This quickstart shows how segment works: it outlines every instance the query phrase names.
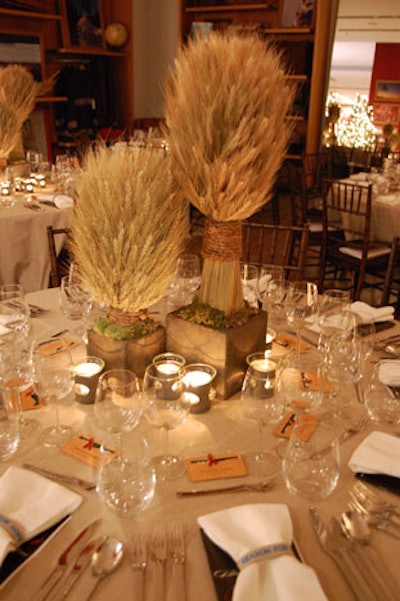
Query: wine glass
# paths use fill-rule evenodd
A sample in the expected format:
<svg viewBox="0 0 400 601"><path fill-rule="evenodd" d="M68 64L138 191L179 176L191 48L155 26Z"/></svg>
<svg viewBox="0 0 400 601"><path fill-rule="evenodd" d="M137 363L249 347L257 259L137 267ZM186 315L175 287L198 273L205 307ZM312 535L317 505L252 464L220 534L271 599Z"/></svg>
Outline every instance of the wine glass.
<svg viewBox="0 0 400 601"><path fill-rule="evenodd" d="M90 291L81 281L73 279L69 276L64 276L61 280L59 299L60 308L64 316L72 320L85 320L85 318L91 310L93 302L93 298Z"/></svg>
<svg viewBox="0 0 400 601"><path fill-rule="evenodd" d="M17 412L18 425L21 438L26 438L31 436L38 429L39 425L38 421L34 419L25 417L22 396L24 393L32 397L33 390L33 373L31 355L30 351L19 344L13 332L12 334L0 336L0 388L10 404Z"/></svg>
<svg viewBox="0 0 400 601"><path fill-rule="evenodd" d="M381 361L374 366L365 387L365 404L369 418L373 421L394 428L396 433L399 433L400 425L400 398L397 392L399 380L400 366L400 362L395 360L388 360L386 361Z"/></svg>
<svg viewBox="0 0 400 601"><path fill-rule="evenodd" d="M29 334L30 326L30 309L23 296L6 295L0 295L0 335L12 332L14 332L20 343L22 344Z"/></svg>
<svg viewBox="0 0 400 601"><path fill-rule="evenodd" d="M52 447L60 446L69 440L73 434L72 427L60 424L59 409L59 402L66 397L73 390L75 374L73 361L68 343L61 337L53 337L53 338L34 344L32 349L33 365L34 387L38 395L42 397L46 402L54 406L56 418L56 424L47 428L41 432L39 439L45 446Z"/></svg>
<svg viewBox="0 0 400 601"><path fill-rule="evenodd" d="M285 483L289 492L309 501L315 501L323 499L332 493L338 483L340 472L340 455L339 444L336 432L328 424L321 422L315 423L315 429L310 430L310 425L306 422L299 422L295 426L291 434L283 460L283 474Z"/></svg>
<svg viewBox="0 0 400 601"><path fill-rule="evenodd" d="M174 373L161 373L153 363L146 368L143 381L144 413L146 418L151 425L162 430L163 434L163 450L162 455L154 459L158 476L164 480L176 478L184 472L184 463L176 456L171 454L169 448L169 431L183 423L187 417L190 409L190 401L184 393L181 370Z"/></svg>
<svg viewBox="0 0 400 601"><path fill-rule="evenodd" d="M139 423L143 410L143 406L138 379L133 371L126 369L112 369L103 373L99 378L96 393L94 409L100 427L117 438L118 450L119 457L124 461L123 437L123 433L133 430Z"/></svg>
<svg viewBox="0 0 400 601"><path fill-rule="evenodd" d="M283 415L284 407L281 396L277 394L276 381L279 359L275 359L271 354L267 356L263 353L255 353L247 358L249 365L243 383L241 393L241 406L243 415L257 424L258 428L258 447L256 451L245 453L245 459L251 473L263 477L271 477L276 475L281 466L279 458L275 454L268 452L264 449L266 440L265 427L278 422Z"/></svg>
<svg viewBox="0 0 400 601"><path fill-rule="evenodd" d="M245 263L241 263L240 267L241 271L241 280L244 300L252 307L258 307L259 291L258 283L259 275L259 271L257 266L250 264Z"/></svg>
<svg viewBox="0 0 400 601"><path fill-rule="evenodd" d="M263 265L259 270L259 298L262 304L263 309L268 313L268 323L274 327L279 329L280 321L282 314L283 305L286 294L287 283L284 277L284 267L277 265Z"/></svg>
<svg viewBox="0 0 400 601"><path fill-rule="evenodd" d="M316 315L318 311L318 289L316 284L306 281L300 282L290 282L288 288L284 303L287 323L295 329L297 334L297 353L301 353L301 332L309 318Z"/></svg>

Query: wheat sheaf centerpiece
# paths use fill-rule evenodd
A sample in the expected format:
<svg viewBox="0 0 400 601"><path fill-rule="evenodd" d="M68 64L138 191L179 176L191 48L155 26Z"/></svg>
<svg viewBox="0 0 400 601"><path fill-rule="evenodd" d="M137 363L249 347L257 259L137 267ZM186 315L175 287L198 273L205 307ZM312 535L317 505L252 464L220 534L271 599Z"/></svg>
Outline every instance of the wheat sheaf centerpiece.
<svg viewBox="0 0 400 601"><path fill-rule="evenodd" d="M240 259L242 252L242 221L254 213L270 199L277 174L286 152L292 129L287 118L295 92L287 73L281 53L277 48L255 34L213 32L208 36L191 40L180 50L166 88L166 135L171 152L174 176L184 195L206 218L202 252L204 259L201 286L197 300L193 305L167 317L167 347L181 353L189 360L203 360L217 367L216 392L222 398L229 397L240 388L246 365L245 358L252 351L265 349L266 314L261 311L255 316L246 306L243 297L240 272ZM213 334L202 324L213 322L219 324L213 344ZM182 327L182 321L196 322Z"/></svg>
<svg viewBox="0 0 400 601"><path fill-rule="evenodd" d="M71 231L71 250L82 280L91 291L95 298L108 306L107 316L100 319L88 333L88 352L104 359L107 367L128 367L140 377L155 354L165 351L165 328L150 315L148 309L162 298L174 275L177 258L182 249L186 229L185 204L181 196L177 194L170 170L170 158L146 148L126 148L124 152L103 146L87 153L82 169L75 181L77 197Z"/></svg>
<svg viewBox="0 0 400 601"><path fill-rule="evenodd" d="M50 92L54 84L54 78L50 78L41 82L37 82L27 67L19 64L10 64L0 68L0 107L7 106L13 114L13 119L15 122L15 136L13 144L8 146L6 159L10 163L22 165L26 163L25 159L22 136L23 125L26 120L34 109L38 97ZM0 110L4 116L4 109L0 108Z"/></svg>

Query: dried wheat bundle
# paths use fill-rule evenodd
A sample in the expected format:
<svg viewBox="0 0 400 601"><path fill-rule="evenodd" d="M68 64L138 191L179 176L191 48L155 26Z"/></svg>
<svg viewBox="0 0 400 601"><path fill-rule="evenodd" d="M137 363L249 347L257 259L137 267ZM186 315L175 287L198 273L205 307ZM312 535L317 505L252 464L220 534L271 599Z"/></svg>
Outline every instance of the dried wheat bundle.
<svg viewBox="0 0 400 601"><path fill-rule="evenodd" d="M205 256L200 300L228 313L241 309L243 305L240 284L239 261L241 250L241 221L254 213L270 199L276 176L285 155L292 129L286 118L292 103L295 90L287 75L281 53L272 45L254 34L244 35L214 32L209 36L192 40L178 54L173 71L166 85L166 135L173 161L173 172L185 196L201 213L214 222L232 222L233 229L222 228L222 242L217 253L207 247L215 245L205 234L203 250ZM218 237L218 230L213 226L213 235ZM234 243L229 242L233 235Z"/></svg>
<svg viewBox="0 0 400 601"><path fill-rule="evenodd" d="M97 150L90 150L85 157L82 171L76 178L77 199L72 228L72 251L83 279L97 297L117 312L134 314L143 310L161 299L174 274L177 258L182 249L184 237L187 229L185 204L181 196L177 195L170 169L170 159L148 149L126 149L123 153L101 145Z"/></svg>
<svg viewBox="0 0 400 601"><path fill-rule="evenodd" d="M43 82L37 82L29 70L24 66L17 64L12 64L4 67L0 67L0 99L6 103L11 105L16 114L21 128L24 122L35 107L36 97L44 94L50 91L54 82L52 78Z"/></svg>
<svg viewBox="0 0 400 601"><path fill-rule="evenodd" d="M11 106L0 100L0 159L7 159L10 153L18 143L20 136L17 117Z"/></svg>

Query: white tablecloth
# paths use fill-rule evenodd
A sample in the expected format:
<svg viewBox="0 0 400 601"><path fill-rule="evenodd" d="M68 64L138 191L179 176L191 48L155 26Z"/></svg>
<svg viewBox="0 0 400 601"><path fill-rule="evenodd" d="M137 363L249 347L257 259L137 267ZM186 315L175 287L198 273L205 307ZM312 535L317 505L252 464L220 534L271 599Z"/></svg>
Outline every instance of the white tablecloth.
<svg viewBox="0 0 400 601"><path fill-rule="evenodd" d="M9 208L0 207L0 284L9 284L18 283L22 284L26 292L36 291L47 288L49 283L50 264L46 228L50 225L57 228L68 227L71 223L73 210L55 208L42 204L40 210L33 210L25 207L19 200L14 206ZM62 243L61 237L59 237L58 244Z"/></svg>
<svg viewBox="0 0 400 601"><path fill-rule="evenodd" d="M9 601L30 601L35 598L35 592L54 566L60 553L85 524L98 517L103 518L98 532L119 537L129 545L131 535L139 529L148 530L156 524L180 523L185 527L187 548L186 572L188 601L217 601L209 567L196 520L198 516L245 503L287 503L293 520L295 538L305 561L315 569L328 598L333 601L354 601L353 595L331 559L322 551L311 527L308 512L309 503L288 493L281 477L277 477L276 488L266 493L233 493L177 499L175 492L180 489L211 487L255 480L252 475L242 479L216 481L193 485L184 474L176 480L157 483L155 497L148 509L136 518L122 519L104 506L94 491L82 493L85 500L69 522L56 537L0 591L0 598ZM170 432L170 449L183 457L222 452L237 452L244 453L257 443L256 425L243 417L238 399L214 402L211 411L202 415L191 415L186 423ZM58 451L40 447L34 437L24 441L12 460L0 465L0 474L11 464L20 465L28 461L40 466L87 478L95 478L94 469ZM341 446L342 470L338 487L330 497L316 504L319 513L327 524L332 516L340 517L349 499L347 491L355 479L347 464L349 457L368 431L375 428L370 424L366 431L348 438ZM57 301L57 288L28 295L28 300L49 309L47 315L32 320L32 336L36 338L53 334L66 327L73 333L78 323L65 320L60 316ZM134 578L128 557L116 572L101 582L92 598L96 601L135 601ZM71 424L78 433L102 436L93 419L93 405L79 405L71 398L61 406L61 422ZM400 588L400 577L398 571L398 541L378 532L373 532L373 547L391 570ZM125 435L124 444L129 446L129 441L140 435L146 435L152 454L160 454L162 446L162 433L143 420L137 429ZM88 569L69 598L79 601L87 601L86 593L92 577ZM44 426L53 423L54 413L48 408L32 413ZM272 448L277 440L270 432L267 442ZM384 496L398 503L398 498L385 492ZM313 336L312 332L307 332L308 339ZM155 601L147 597L145 601ZM382 332L384 338L388 333Z"/></svg>

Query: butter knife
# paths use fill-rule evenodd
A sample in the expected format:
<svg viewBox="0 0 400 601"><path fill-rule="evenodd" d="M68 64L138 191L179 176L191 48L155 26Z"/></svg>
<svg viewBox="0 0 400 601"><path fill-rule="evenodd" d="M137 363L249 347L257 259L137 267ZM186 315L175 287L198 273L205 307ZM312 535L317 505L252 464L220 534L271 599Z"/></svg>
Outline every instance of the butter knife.
<svg viewBox="0 0 400 601"><path fill-rule="evenodd" d="M73 562L94 532L101 520L98 519L92 522L81 531L78 535L66 548L61 554L58 559L57 564L53 570L42 584L38 592L35 597L35 601L41 601L45 599L59 582L63 579L63 577L68 575L73 566Z"/></svg>
<svg viewBox="0 0 400 601"><path fill-rule="evenodd" d="M87 481L78 477L65 475L43 468L34 465L29 463L25 463L21 466L24 468L35 472L50 479L69 485L77 486L86 490L93 490L96 486L94 482Z"/></svg>

